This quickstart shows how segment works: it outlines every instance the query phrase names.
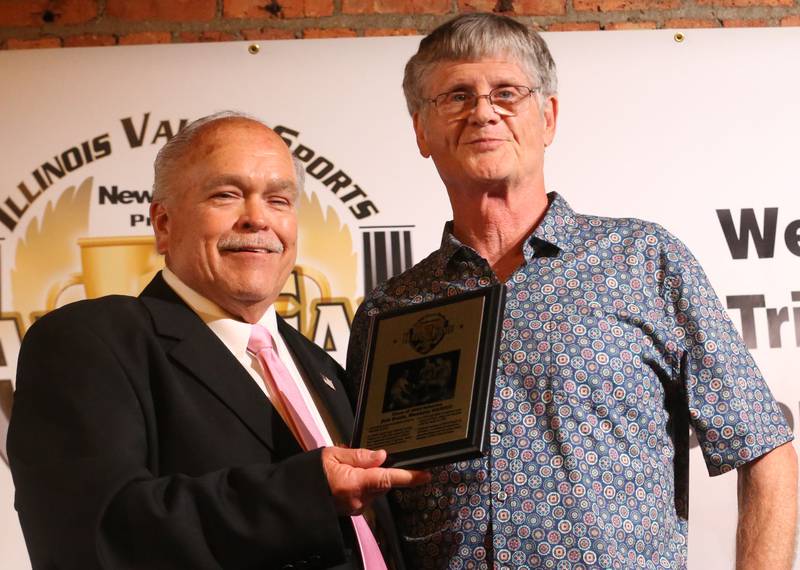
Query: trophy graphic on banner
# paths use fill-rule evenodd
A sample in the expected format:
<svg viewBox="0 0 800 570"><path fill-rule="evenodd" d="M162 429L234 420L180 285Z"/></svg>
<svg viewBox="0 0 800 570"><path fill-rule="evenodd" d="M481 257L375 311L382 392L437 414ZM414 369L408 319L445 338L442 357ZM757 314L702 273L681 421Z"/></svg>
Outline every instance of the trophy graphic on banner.
<svg viewBox="0 0 800 570"><path fill-rule="evenodd" d="M155 250L155 240L153 236L114 236L110 237L89 237L79 238L77 242L81 253L81 273L71 274L67 279L52 286L47 295L46 307L49 312L58 306L58 300L67 288L78 285L83 285L87 298L95 298L109 294L138 295L152 278L164 265L164 258Z"/></svg>

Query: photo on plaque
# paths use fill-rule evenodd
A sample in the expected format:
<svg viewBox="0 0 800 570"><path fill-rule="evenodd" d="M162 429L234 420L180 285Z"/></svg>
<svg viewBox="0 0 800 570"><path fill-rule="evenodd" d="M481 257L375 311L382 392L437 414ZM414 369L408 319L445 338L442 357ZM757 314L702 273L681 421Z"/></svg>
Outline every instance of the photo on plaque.
<svg viewBox="0 0 800 570"><path fill-rule="evenodd" d="M453 398L455 390L460 350L443 354L390 365L387 380L387 387L384 398L383 412L398 410L430 403L445 401Z"/></svg>
<svg viewBox="0 0 800 570"><path fill-rule="evenodd" d="M371 318L352 446L374 449L385 449L389 455L387 465L422 467L479 457L486 452L489 410L493 393L498 341L505 291L502 284L380 314Z"/></svg>

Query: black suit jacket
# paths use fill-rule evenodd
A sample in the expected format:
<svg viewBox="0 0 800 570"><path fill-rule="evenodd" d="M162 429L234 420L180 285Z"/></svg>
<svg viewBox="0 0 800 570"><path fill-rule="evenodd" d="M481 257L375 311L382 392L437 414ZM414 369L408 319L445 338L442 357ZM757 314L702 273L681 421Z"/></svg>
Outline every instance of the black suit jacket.
<svg viewBox="0 0 800 570"><path fill-rule="evenodd" d="M16 505L34 569L140 569L359 568L360 558L349 519L338 518L321 464L321 450L302 453L287 427L252 378L216 336L158 275L138 298L115 296L71 304L45 316L27 332L19 357L17 387L7 445L16 489ZM352 414L342 383L343 371L327 354L279 319L279 329L344 438L351 434ZM334 382L335 390L324 383L323 376Z"/></svg>

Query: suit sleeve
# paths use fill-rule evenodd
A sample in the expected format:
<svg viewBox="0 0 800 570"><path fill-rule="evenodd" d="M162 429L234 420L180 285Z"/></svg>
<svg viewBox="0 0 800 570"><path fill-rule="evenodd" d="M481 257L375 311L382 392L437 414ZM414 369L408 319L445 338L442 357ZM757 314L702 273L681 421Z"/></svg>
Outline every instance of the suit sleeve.
<svg viewBox="0 0 800 570"><path fill-rule="evenodd" d="M16 505L34 568L86 569L162 569L277 568L303 560L309 568L335 566L344 562L344 546L341 530L321 464L320 451L299 454L279 463L241 465L195 477L183 476L156 477L148 468L148 425L144 418L141 390L134 389L130 377L105 339L83 323L45 318L28 331L20 353L15 403L9 432L8 447L16 490Z"/></svg>

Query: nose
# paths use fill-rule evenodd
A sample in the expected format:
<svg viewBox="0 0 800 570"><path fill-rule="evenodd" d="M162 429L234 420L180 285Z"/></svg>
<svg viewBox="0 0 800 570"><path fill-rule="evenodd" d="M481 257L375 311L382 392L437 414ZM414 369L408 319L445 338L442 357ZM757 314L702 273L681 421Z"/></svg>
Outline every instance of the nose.
<svg viewBox="0 0 800 570"><path fill-rule="evenodd" d="M243 206L237 224L238 229L243 231L256 232L266 229L268 226L268 221L267 210L260 196L256 195L251 195L243 202Z"/></svg>
<svg viewBox="0 0 800 570"><path fill-rule="evenodd" d="M497 110L492 104L489 93L482 95L476 95L475 101L475 105L470 113L470 120L479 124L488 124L495 123L501 119L500 115Z"/></svg>

